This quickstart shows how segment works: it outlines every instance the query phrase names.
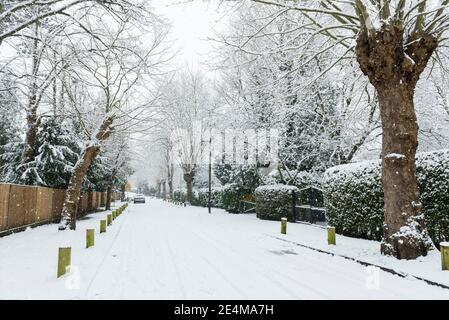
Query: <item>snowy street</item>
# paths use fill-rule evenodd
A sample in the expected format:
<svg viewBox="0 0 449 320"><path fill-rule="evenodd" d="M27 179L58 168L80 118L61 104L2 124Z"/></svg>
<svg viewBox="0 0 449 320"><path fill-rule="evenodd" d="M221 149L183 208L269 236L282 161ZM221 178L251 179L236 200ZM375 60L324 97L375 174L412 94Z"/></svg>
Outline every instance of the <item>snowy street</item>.
<svg viewBox="0 0 449 320"><path fill-rule="evenodd" d="M129 208L109 226L106 234L98 234L98 221L105 216L104 212L93 214L78 223L76 231L58 232L56 225L47 225L0 239L0 298L71 299L81 298L106 299L349 299L412 299L416 298L433 299L449 299L449 290L428 285L421 281L403 278L381 271L377 274L357 263L299 247L275 238L279 236L279 222L258 220L254 215L232 215L216 208L210 216L205 208L176 206L159 200L150 199L146 204L130 204ZM312 239L325 244L325 231L315 227L289 223L285 239L293 241ZM72 246L72 270L70 274L56 280L57 247L63 245ZM95 247L84 249L85 228L96 228ZM372 242L366 241L368 250Z"/></svg>

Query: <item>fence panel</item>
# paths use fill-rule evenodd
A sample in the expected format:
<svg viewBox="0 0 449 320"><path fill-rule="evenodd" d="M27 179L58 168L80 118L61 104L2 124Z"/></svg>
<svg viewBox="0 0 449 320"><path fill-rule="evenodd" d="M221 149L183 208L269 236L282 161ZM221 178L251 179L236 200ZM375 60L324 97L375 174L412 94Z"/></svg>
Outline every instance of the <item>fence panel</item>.
<svg viewBox="0 0 449 320"><path fill-rule="evenodd" d="M106 192L101 192L101 198L100 205L103 207L107 206L106 205Z"/></svg>
<svg viewBox="0 0 449 320"><path fill-rule="evenodd" d="M88 195L89 194L85 193L82 195L81 202L81 212L85 213L88 209Z"/></svg>
<svg viewBox="0 0 449 320"><path fill-rule="evenodd" d="M7 184L0 184L0 231L7 230L8 228L7 222L8 214L9 199L10 189L11 185Z"/></svg>
<svg viewBox="0 0 449 320"><path fill-rule="evenodd" d="M52 218L53 196L53 189L42 187L37 187L36 216L36 222L42 221L45 220L49 220Z"/></svg>
<svg viewBox="0 0 449 320"><path fill-rule="evenodd" d="M0 233L8 232L9 230L34 224L40 222L44 222L56 219L61 216L66 190L32 186L28 186L7 184L0 184ZM102 199L102 193L98 192L83 193L79 199L78 213L83 215L90 211L96 210L100 206Z"/></svg>
<svg viewBox="0 0 449 320"><path fill-rule="evenodd" d="M101 207L101 192L96 192L97 200L97 209Z"/></svg>
<svg viewBox="0 0 449 320"><path fill-rule="evenodd" d="M15 185L11 185L10 192L8 211L8 217L7 222L8 228L14 228L26 225L31 224L35 221L36 213L37 187Z"/></svg>
<svg viewBox="0 0 449 320"><path fill-rule="evenodd" d="M53 189L53 193L52 212L52 219L57 218L61 216L63 206L65 195L65 190L61 189Z"/></svg>

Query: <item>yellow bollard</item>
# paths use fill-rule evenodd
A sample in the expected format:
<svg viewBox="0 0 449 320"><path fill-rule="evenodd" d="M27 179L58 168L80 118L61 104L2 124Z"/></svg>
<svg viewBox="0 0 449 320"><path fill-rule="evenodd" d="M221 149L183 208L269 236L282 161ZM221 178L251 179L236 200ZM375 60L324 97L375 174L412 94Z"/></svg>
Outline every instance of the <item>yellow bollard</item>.
<svg viewBox="0 0 449 320"><path fill-rule="evenodd" d="M281 218L281 234L287 234L287 218Z"/></svg>
<svg viewBox="0 0 449 320"><path fill-rule="evenodd" d="M88 248L92 246L94 246L94 239L95 229L87 229L86 232L86 248Z"/></svg>
<svg viewBox="0 0 449 320"><path fill-rule="evenodd" d="M61 247L63 248L59 248L58 260L58 264L57 275L58 278L70 271L71 259L71 247Z"/></svg>
<svg viewBox="0 0 449 320"><path fill-rule="evenodd" d="M101 220L100 223L100 233L102 233L106 232L106 222L108 221L104 220Z"/></svg>
<svg viewBox="0 0 449 320"><path fill-rule="evenodd" d="M449 242L443 242L441 243L440 244L441 257L442 265L442 270L449 270Z"/></svg>
<svg viewBox="0 0 449 320"><path fill-rule="evenodd" d="M335 227L331 227L329 226L327 227L328 237L328 244L331 245L336 245L336 236Z"/></svg>
<svg viewBox="0 0 449 320"><path fill-rule="evenodd" d="M107 224L108 226L112 225L112 214L108 214L107 217Z"/></svg>

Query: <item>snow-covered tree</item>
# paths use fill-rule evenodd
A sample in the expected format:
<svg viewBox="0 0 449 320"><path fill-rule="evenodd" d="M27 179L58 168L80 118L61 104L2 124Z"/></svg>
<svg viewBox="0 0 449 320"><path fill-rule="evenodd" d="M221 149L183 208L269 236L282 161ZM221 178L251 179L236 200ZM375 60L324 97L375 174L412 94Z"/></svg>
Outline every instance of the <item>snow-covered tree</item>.
<svg viewBox="0 0 449 320"><path fill-rule="evenodd" d="M337 66L346 65L352 73L362 73L366 76L376 93L379 105L382 127L382 176L384 192L385 212L384 236L381 248L382 253L405 259L413 259L425 254L432 247L421 211L416 173L415 156L418 144L418 126L415 109L414 98L415 89L420 78L431 60L438 64L438 51L444 50L447 32L448 2L444 0L400 0L376 1L366 0L324 1L250 0L252 3L271 6L279 10L267 21L266 26L286 12L297 12L301 19L293 20L292 28L282 33L293 35L298 33L306 33L307 37L303 43L293 47L298 51L306 49L312 40L321 43L312 50L312 57L318 58L324 54L332 52L332 60L312 79L317 79L331 72ZM237 45L244 50L248 42L258 37L259 32L253 32Z"/></svg>
<svg viewBox="0 0 449 320"><path fill-rule="evenodd" d="M285 173L284 184L295 180L300 171L309 170L322 172L331 165L349 162L374 130L378 127L377 116L377 104L373 103L372 92L364 90L357 94L357 89L366 87L366 83L360 85L356 84L357 79L350 75L333 73L330 78L319 78L313 81L314 77L325 69L333 57L330 53L315 57L315 49L321 44L312 41L300 51L295 49L308 39L307 30L295 30L295 22L304 18L296 12L286 10L280 13L274 8L260 5L249 4L244 6L232 17L230 30L218 37L219 41L224 44L219 50L222 62L219 66L223 71L222 92L230 105L234 106L234 120L239 128L251 128L261 132L275 127L280 133L280 140L269 142L273 144L278 143L279 151L278 156L279 166ZM256 146L260 154L259 161L270 146ZM269 137L267 132L265 139L268 143Z"/></svg>
<svg viewBox="0 0 449 320"><path fill-rule="evenodd" d="M164 89L163 99L168 107L163 110L165 129L170 136L170 140L173 145L173 157L182 170L183 178L186 184L187 194L187 201L191 203L193 195L193 182L203 160L203 152L206 145L205 139L207 130L210 126L211 114L213 113L214 105L212 98L213 94L205 76L198 71L180 70L170 82L170 86Z"/></svg>
<svg viewBox="0 0 449 320"><path fill-rule="evenodd" d="M26 179L27 184L35 184L55 188L63 189L67 188L70 176L74 165L78 159L79 147L73 126L68 119L64 120L60 118L51 116L42 119L37 134L37 140L34 158L31 162L26 163L22 179Z"/></svg>
<svg viewBox="0 0 449 320"><path fill-rule="evenodd" d="M76 226L76 209L83 180L91 164L99 154L105 142L115 133L127 131L152 117L152 107L158 98L153 85L155 75L166 59L166 49L163 42L167 33L167 27L153 15L143 9L139 12L124 10L123 15L118 17L99 12L95 15L95 21L90 21L89 25L93 33L102 35L92 39L84 37L72 38L71 50L76 53L70 68L66 73L67 79L63 86L70 101L70 107L65 107L80 124L82 144L80 156L72 172L62 212L62 218L59 228L63 230L69 227L73 230ZM145 37L145 47L142 47L143 37ZM101 21L98 20L98 15L102 17Z"/></svg>

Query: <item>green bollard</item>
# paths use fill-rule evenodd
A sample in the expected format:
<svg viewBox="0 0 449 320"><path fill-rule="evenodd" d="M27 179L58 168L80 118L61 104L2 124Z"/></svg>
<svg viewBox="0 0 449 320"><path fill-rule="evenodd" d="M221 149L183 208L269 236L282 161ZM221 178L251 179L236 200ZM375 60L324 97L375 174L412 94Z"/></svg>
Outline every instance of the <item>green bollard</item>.
<svg viewBox="0 0 449 320"><path fill-rule="evenodd" d="M95 229L87 229L86 232L86 248L88 248L94 246L94 239Z"/></svg>
<svg viewBox="0 0 449 320"><path fill-rule="evenodd" d="M281 218L281 234L287 234L287 218Z"/></svg>
<svg viewBox="0 0 449 320"><path fill-rule="evenodd" d="M106 225L107 221L105 220L100 220L100 233L105 233L106 231Z"/></svg>
<svg viewBox="0 0 449 320"><path fill-rule="evenodd" d="M449 242L443 242L441 243L440 244L441 257L442 265L442 270L449 270Z"/></svg>
<svg viewBox="0 0 449 320"><path fill-rule="evenodd" d="M108 226L112 225L112 214L108 214L107 217L107 224Z"/></svg>
<svg viewBox="0 0 449 320"><path fill-rule="evenodd" d="M63 248L59 248L58 261L57 278L58 278L70 271L71 259L71 247L61 247Z"/></svg>
<svg viewBox="0 0 449 320"><path fill-rule="evenodd" d="M335 227L331 227L329 226L327 227L328 237L328 244L331 245L336 245L336 236Z"/></svg>

